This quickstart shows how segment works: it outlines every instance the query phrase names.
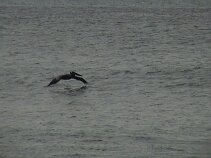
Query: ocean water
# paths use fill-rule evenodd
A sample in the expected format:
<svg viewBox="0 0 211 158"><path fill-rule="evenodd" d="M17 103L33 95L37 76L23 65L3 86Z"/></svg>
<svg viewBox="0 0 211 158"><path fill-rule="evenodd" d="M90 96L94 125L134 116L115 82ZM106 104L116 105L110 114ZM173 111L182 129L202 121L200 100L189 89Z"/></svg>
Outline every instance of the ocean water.
<svg viewBox="0 0 211 158"><path fill-rule="evenodd" d="M211 7L205 5L191 4L187 7L175 7L162 1L158 7L149 7L150 4L130 5L129 1L120 6L111 4L92 5L82 5L83 3L71 5L66 1L61 5L36 5L32 3L27 5L22 0L19 4L2 1L0 8L0 125L0 158L7 158L99 158L103 157L120 158L211 158L211 87ZM88 86L74 80L62 81L51 87L45 87L55 76L67 73L75 71L81 74L89 82Z"/></svg>

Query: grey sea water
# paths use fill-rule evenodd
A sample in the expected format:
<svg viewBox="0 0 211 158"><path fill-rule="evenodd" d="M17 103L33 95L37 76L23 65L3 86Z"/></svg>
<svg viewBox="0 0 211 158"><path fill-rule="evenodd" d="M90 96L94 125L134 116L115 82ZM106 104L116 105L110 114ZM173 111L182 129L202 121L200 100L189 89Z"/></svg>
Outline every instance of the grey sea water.
<svg viewBox="0 0 211 158"><path fill-rule="evenodd" d="M119 158L179 158L211 158L211 109L210 105L211 97L211 14L210 3L184 3L181 0L178 6L172 6L172 3L163 3L166 1L157 1L160 5L144 1L138 5L131 5L130 1L121 5L111 3L96 5L92 3L88 4L72 2L74 6L64 0L62 5L48 5L47 1L36 5L33 0L29 5L24 0L13 3L9 1L2 1L0 8L0 158L7 158L92 158L108 157ZM73 80L60 82L54 86L48 88L44 87L57 75L68 73L73 70L81 74L90 83L86 86L80 82Z"/></svg>

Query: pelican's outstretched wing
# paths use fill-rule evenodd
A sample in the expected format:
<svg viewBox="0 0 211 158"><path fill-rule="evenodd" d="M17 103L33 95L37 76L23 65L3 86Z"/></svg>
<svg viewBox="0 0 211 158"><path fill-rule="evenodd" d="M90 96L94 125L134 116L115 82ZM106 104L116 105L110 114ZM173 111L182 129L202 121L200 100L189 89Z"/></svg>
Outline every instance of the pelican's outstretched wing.
<svg viewBox="0 0 211 158"><path fill-rule="evenodd" d="M47 87L53 84L55 84L61 80L61 78L59 77L55 78L47 85Z"/></svg>
<svg viewBox="0 0 211 158"><path fill-rule="evenodd" d="M74 76L71 78L84 82L82 83L87 84L88 82L84 79L82 77Z"/></svg>

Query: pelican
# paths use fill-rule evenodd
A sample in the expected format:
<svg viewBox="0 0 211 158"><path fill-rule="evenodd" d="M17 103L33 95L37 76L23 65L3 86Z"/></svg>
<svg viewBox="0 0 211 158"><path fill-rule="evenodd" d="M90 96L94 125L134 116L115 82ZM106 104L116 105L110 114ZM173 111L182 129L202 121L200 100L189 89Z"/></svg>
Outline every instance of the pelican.
<svg viewBox="0 0 211 158"><path fill-rule="evenodd" d="M55 84L61 80L66 80L73 79L81 81L85 84L89 83L84 79L80 76L83 76L77 73L72 71L73 72L69 72L71 73L69 74L60 75L53 79L52 80L47 86L47 87L52 85Z"/></svg>

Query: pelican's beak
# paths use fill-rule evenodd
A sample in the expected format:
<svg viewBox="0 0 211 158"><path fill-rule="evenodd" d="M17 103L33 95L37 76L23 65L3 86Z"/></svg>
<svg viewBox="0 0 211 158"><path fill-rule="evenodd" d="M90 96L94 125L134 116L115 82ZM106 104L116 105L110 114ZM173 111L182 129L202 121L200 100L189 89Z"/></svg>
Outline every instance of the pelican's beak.
<svg viewBox="0 0 211 158"><path fill-rule="evenodd" d="M75 73L76 75L81 76L83 76L77 73Z"/></svg>

